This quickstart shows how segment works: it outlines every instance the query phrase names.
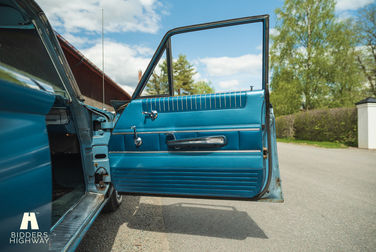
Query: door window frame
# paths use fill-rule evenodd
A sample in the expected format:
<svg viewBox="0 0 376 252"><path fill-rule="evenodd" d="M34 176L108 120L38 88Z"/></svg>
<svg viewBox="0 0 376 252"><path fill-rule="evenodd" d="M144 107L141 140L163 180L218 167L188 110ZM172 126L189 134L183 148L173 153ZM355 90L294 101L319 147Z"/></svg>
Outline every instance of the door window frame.
<svg viewBox="0 0 376 252"><path fill-rule="evenodd" d="M254 16L220 21L201 24L181 27L173 29L167 32L159 45L138 85L133 94L131 100L143 98L150 98L150 96L141 96L142 93L153 72L165 51L166 54L169 88L169 96L174 96L173 76L172 61L172 56L171 37L178 34L225 27L261 22L263 25L262 70L262 88L265 92L267 107L269 110L269 90L268 83L269 65L268 61L269 49L269 15L262 15L258 16ZM162 95L153 95L153 97L166 97L166 94Z"/></svg>

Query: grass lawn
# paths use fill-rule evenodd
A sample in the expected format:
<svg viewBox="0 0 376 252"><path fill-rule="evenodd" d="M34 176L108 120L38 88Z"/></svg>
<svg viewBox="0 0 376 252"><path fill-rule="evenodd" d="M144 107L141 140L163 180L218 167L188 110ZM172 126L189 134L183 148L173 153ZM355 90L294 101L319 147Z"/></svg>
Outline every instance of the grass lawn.
<svg viewBox="0 0 376 252"><path fill-rule="evenodd" d="M344 143L326 142L313 141L303 140L291 139L281 138L277 138L277 142L290 143L302 145L309 145L317 147L332 148L347 148L349 147L343 144Z"/></svg>

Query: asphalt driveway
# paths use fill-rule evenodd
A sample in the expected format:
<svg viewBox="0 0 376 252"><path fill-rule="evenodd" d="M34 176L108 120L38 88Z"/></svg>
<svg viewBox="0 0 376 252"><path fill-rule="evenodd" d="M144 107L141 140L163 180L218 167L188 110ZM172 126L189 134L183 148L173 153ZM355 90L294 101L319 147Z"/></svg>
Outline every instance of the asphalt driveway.
<svg viewBox="0 0 376 252"><path fill-rule="evenodd" d="M376 151L353 149L327 149L298 145L278 143L279 159L285 203L280 204L231 201L141 197L126 197L124 203L116 213L100 215L79 247L78 251L376 251Z"/></svg>

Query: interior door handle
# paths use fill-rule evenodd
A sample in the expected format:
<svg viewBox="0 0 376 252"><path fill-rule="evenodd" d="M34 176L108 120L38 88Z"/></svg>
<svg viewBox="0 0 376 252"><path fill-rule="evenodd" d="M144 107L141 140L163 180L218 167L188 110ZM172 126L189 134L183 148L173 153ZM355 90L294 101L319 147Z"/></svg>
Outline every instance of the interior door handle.
<svg viewBox="0 0 376 252"><path fill-rule="evenodd" d="M154 110L151 110L151 112L143 111L142 114L148 115L152 118L150 119L156 119L158 116L158 112Z"/></svg>
<svg viewBox="0 0 376 252"><path fill-rule="evenodd" d="M166 143L169 147L173 147L177 149L184 148L216 148L223 147L227 145L227 140L226 136L222 135L218 136L214 136L200 137L194 138L176 139L175 135L171 133L167 133Z"/></svg>

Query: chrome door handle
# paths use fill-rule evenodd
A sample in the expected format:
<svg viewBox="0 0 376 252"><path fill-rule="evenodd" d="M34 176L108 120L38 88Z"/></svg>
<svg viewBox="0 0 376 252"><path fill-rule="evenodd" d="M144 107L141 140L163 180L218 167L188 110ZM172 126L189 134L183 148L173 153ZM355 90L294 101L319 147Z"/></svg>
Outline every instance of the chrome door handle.
<svg viewBox="0 0 376 252"><path fill-rule="evenodd" d="M137 136L136 126L133 126L130 128L134 130L134 135L133 139L134 137L134 142L136 146L137 147L138 147L142 144L142 140L141 138Z"/></svg>
<svg viewBox="0 0 376 252"><path fill-rule="evenodd" d="M227 140L226 136L222 135L216 136L210 136L191 138L180 139L176 139L175 135L171 133L168 133L166 138L166 143L168 147L173 147L177 149L184 148L218 148L225 147L227 144Z"/></svg>
<svg viewBox="0 0 376 252"><path fill-rule="evenodd" d="M143 111L142 114L148 115L152 118L150 119L156 119L158 116L158 112L154 110L153 110L150 112Z"/></svg>

